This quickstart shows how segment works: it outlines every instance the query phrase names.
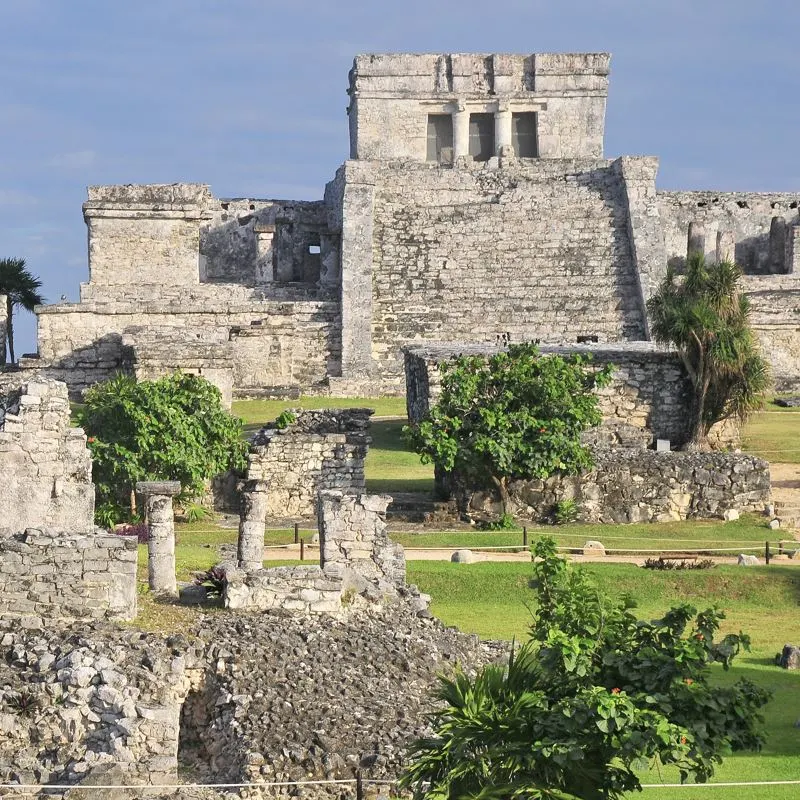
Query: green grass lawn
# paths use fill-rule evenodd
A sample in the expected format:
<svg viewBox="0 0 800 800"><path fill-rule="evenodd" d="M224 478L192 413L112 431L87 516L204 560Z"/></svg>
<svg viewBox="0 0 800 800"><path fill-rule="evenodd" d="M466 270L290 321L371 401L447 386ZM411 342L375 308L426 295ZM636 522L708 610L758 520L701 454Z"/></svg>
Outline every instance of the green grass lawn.
<svg viewBox="0 0 800 800"><path fill-rule="evenodd" d="M743 448L770 461L788 463L800 463L800 408L782 408L770 402L763 411L753 415L742 431L742 440Z"/></svg>
<svg viewBox="0 0 800 800"><path fill-rule="evenodd" d="M788 780L800 778L800 729L794 726L800 715L800 674L783 671L773 665L773 657L786 641L800 642L800 618L796 612L800 598L800 572L796 568L776 565L746 569L722 566L706 571L672 573L646 571L628 564L594 564L585 566L603 590L619 595L628 593L638 601L638 613L644 618L655 618L673 604L686 601L700 608L716 604L727 611L723 632L743 630L752 637L752 652L741 655L729 673L715 672L715 679L723 681L745 676L774 691L774 696L766 711L767 744L760 754L733 754L717 772L715 782ZM530 618L529 606L533 596L528 587L531 565L515 563L487 563L459 565L442 562L409 562L408 579L433 596L432 611L446 623L488 638L524 638ZM774 787L645 789L644 800L674 800L703 798L733 800L783 800L800 796L797 786ZM642 777L644 783L677 782L677 776L669 769L659 774L653 770Z"/></svg>

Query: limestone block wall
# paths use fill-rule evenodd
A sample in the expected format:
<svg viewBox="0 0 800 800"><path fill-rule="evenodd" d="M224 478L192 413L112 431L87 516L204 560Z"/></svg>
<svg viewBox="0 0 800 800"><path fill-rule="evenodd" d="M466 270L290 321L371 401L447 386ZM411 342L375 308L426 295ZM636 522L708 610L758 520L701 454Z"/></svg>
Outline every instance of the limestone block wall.
<svg viewBox="0 0 800 800"><path fill-rule="evenodd" d="M66 384L44 379L33 379L6 393L0 400L0 486L0 538L30 527L47 527L66 533L84 533L94 527L94 487L91 481L91 458L82 429L70 427L70 411Z"/></svg>
<svg viewBox="0 0 800 800"><path fill-rule="evenodd" d="M266 569L250 572L230 568L226 570L225 607L232 610L265 611L279 609L303 614L334 613L341 611L341 597L345 586L340 576L329 574L319 566L295 566Z"/></svg>
<svg viewBox="0 0 800 800"><path fill-rule="evenodd" d="M452 113L456 156L467 152L469 113L494 113L498 116L496 145L502 145L502 115L508 114L508 135L510 139L510 113L514 111L533 111L538 114L537 134L540 158L601 157L608 85L609 55L602 53L580 54L365 54L356 57L349 77L351 158L388 160L405 159L424 161L426 157L427 114L432 113Z"/></svg>
<svg viewBox="0 0 800 800"><path fill-rule="evenodd" d="M386 509L393 499L389 496L344 494L337 491L320 492L319 512L320 564L330 572L333 567L354 572L365 579L396 587L405 586L406 572L405 556L402 546L391 541L386 531Z"/></svg>
<svg viewBox="0 0 800 800"><path fill-rule="evenodd" d="M542 346L543 353L590 353L597 368L610 363L615 365L613 380L609 387L597 391L605 425L610 427L625 425L641 429L649 441L658 438L670 439L673 444L681 444L686 438L688 382L678 353L662 350L650 342L630 342L611 345ZM412 422L420 420L437 400L440 390L440 375L437 365L455 355L489 355L498 351L495 345L439 345L414 347L405 349L406 393L409 418Z"/></svg>
<svg viewBox="0 0 800 800"><path fill-rule="evenodd" d="M576 500L581 521L607 523L658 522L695 518L719 518L725 510L762 511L770 496L769 464L761 459L740 454L717 453L659 452L651 450L597 449L595 453L595 467L591 472L569 477L555 476L543 481L515 481L509 486L514 513L538 519L546 518L556 503L562 500ZM472 494L468 501L473 509L492 510L496 503L487 493Z"/></svg>
<svg viewBox="0 0 800 800"><path fill-rule="evenodd" d="M247 480L265 481L268 486L268 515L273 517L314 516L317 512L317 496L320 491L337 489L362 493L365 489L364 462L370 441L368 430L372 409L356 409L338 410L326 409L317 411L298 411L294 422L282 429L271 426L264 427L254 438L248 460Z"/></svg>
<svg viewBox="0 0 800 800"><path fill-rule="evenodd" d="M95 533L74 534L29 528L25 531L0 540L0 616L17 618L25 627L42 627L43 623L66 618L132 620L137 612L136 574L137 566L137 538Z"/></svg>
<svg viewBox="0 0 800 800"><path fill-rule="evenodd" d="M388 386L401 384L402 364L401 346L422 341L495 341L499 334L509 332L513 341L538 338L546 342L574 341L579 334L597 334L603 342L644 339L645 325L639 280L632 253L626 188L622 173L611 162L546 160L507 165L499 171L444 169L421 164L382 164L351 162L345 165L342 198L342 237L342 376L370 370Z"/></svg>

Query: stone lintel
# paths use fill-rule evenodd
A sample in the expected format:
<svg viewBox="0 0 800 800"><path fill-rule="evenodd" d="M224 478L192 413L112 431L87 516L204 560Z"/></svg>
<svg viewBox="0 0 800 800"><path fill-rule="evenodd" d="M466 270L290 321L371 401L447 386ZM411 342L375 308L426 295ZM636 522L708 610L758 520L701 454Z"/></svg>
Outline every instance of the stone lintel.
<svg viewBox="0 0 800 800"><path fill-rule="evenodd" d="M136 483L135 490L137 494L148 496L175 496L179 494L181 490L181 484L177 481L140 481Z"/></svg>

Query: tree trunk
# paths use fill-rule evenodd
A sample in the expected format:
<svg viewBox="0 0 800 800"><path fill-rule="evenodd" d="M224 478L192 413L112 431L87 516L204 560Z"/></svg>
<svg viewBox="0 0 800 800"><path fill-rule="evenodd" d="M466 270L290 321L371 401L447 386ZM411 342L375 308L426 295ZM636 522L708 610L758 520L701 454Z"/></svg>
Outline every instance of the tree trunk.
<svg viewBox="0 0 800 800"><path fill-rule="evenodd" d="M6 333L7 345L11 364L14 364L15 360L14 348L13 327L13 304L9 296L7 296L6 301L7 308ZM7 363L5 357L5 351L4 349L3 358L3 364Z"/></svg>
<svg viewBox="0 0 800 800"><path fill-rule="evenodd" d="M695 388L690 419L689 437L684 450L697 451L708 449L708 429L705 423L705 404L710 380L702 373L698 378L698 384Z"/></svg>
<svg viewBox="0 0 800 800"><path fill-rule="evenodd" d="M497 488L500 496L501 510L502 515L509 514L510 500L507 484L507 479L505 476L499 477L492 475L491 480Z"/></svg>

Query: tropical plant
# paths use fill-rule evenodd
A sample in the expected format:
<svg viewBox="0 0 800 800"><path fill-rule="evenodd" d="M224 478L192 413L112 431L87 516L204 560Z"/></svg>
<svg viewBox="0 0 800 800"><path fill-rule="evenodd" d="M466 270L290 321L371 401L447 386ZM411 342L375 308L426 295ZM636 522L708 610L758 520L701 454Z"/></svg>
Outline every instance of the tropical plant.
<svg viewBox="0 0 800 800"><path fill-rule="evenodd" d="M400 783L419 799L458 800L462 798L540 800L610 800L641 788L637 770L653 763L676 766L683 781L706 782L728 751L761 748L760 712L769 694L746 679L720 686L710 683L710 665L717 663L727 670L737 653L750 645L744 634L714 638L724 614L714 608L700 613L687 604L674 607L660 619L646 623L635 616L630 601L613 601L601 594L582 572L571 569L555 553L555 542L544 538L535 546L534 585L538 602L528 641L512 651L507 665L488 665L473 678L462 672L440 680L437 697L444 705L431 715L433 735L412 745L410 765Z"/></svg>
<svg viewBox="0 0 800 800"><path fill-rule="evenodd" d="M205 379L196 375L177 373L158 380L137 382L131 376L121 375L87 390L84 395L85 404L78 413L78 421L86 431L93 459L93 473L99 510L103 512L102 525L120 521L132 515L132 492L138 480L177 480L183 487L178 501L187 503L201 492L207 479L229 469L243 469L248 445L241 438L242 422L222 409L220 391Z"/></svg>
<svg viewBox="0 0 800 800"><path fill-rule="evenodd" d="M580 435L584 430L602 422L595 389L611 382L612 366L595 369L590 366L591 355L542 355L535 343L515 344L492 356L459 356L441 364L441 397L421 422L403 430L407 438L424 463L433 463L441 472L454 473L471 487L494 486L500 495L503 515L509 513L508 482L514 478L545 478L555 473L574 474L593 465L590 451L581 444Z"/></svg>
<svg viewBox="0 0 800 800"><path fill-rule="evenodd" d="M716 422L729 418L743 420L763 405L765 393L770 385L769 369L759 350L756 337L749 323L750 302L740 291L741 268L727 260L709 266L701 253L694 253L687 260L685 275L679 277L670 266L662 285L648 303L652 335L656 341L676 347L682 358L693 389L688 440L688 448L706 447L709 430Z"/></svg>
<svg viewBox="0 0 800 800"><path fill-rule="evenodd" d="M13 317L15 309L22 308L32 312L35 306L43 304L45 300L39 290L42 285L41 280L36 277L27 269L25 260L21 258L5 258L0 260L0 294L5 295L6 301L6 342L10 363L15 363ZM3 348L0 358L0 363L7 364L6 349Z"/></svg>

